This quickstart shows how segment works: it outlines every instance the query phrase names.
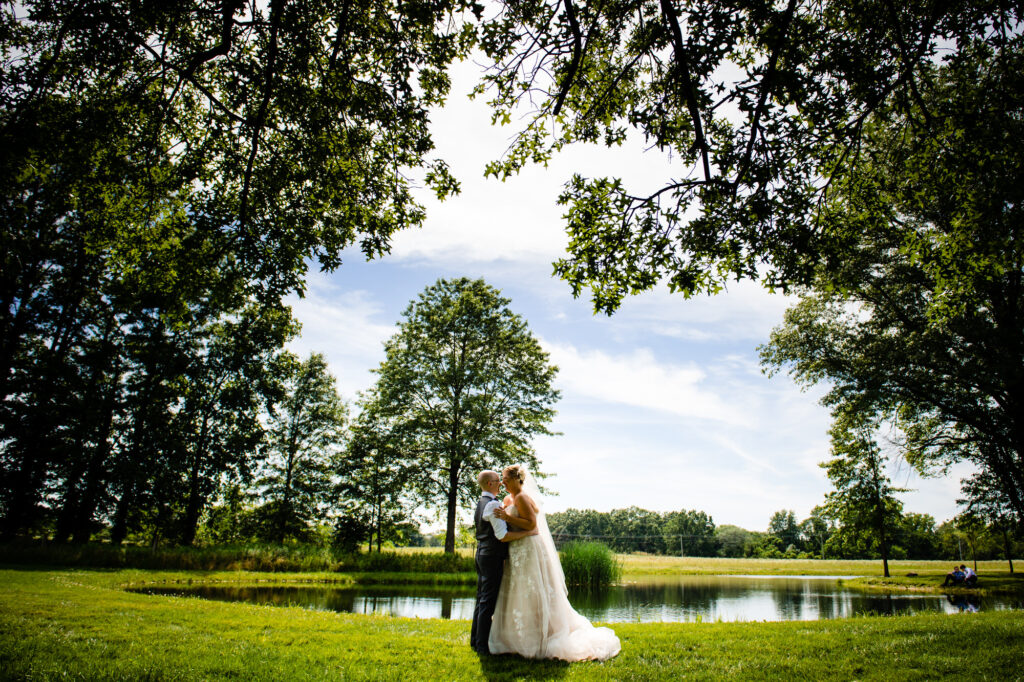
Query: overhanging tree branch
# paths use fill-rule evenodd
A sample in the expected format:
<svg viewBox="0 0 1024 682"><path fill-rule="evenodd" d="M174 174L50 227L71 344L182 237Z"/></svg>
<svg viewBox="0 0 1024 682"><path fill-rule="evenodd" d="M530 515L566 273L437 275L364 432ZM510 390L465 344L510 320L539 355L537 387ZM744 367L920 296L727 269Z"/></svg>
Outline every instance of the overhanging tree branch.
<svg viewBox="0 0 1024 682"><path fill-rule="evenodd" d="M691 72L688 56L676 14L670 0L660 0L660 4L663 15L670 27L676 63L680 73L680 83L694 129L694 147L700 150L705 180L709 181L711 177L710 166L708 156L709 147L704 134L696 91Z"/></svg>
<svg viewBox="0 0 1024 682"><path fill-rule="evenodd" d="M571 60L557 96L553 112L553 116L558 116L577 73L582 58L583 48L583 40L572 0L564 0L566 17L573 35L573 51Z"/></svg>

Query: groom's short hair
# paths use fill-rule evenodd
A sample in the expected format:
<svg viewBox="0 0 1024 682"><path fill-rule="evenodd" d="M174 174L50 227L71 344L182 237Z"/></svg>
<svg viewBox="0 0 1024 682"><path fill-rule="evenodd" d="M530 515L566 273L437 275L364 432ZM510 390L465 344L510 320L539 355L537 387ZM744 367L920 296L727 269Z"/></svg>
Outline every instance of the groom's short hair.
<svg viewBox="0 0 1024 682"><path fill-rule="evenodd" d="M478 478L478 484L482 489L486 483L491 480L500 480L500 477L498 473L492 470L484 470L479 473Z"/></svg>

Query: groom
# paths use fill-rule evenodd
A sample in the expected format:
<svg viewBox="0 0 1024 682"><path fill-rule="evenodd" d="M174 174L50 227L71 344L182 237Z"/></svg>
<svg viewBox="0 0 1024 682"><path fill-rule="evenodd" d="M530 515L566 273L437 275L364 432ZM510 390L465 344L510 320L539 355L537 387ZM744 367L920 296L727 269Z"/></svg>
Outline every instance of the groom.
<svg viewBox="0 0 1024 682"><path fill-rule="evenodd" d="M489 654L488 641L503 574L505 560L508 555L507 543L537 533L537 531L509 531L505 521L493 514L501 505L498 499L500 478L497 472L486 470L479 474L478 483L482 491L474 516L477 546L475 560L478 577L476 601L472 623L470 643L472 648L480 654Z"/></svg>

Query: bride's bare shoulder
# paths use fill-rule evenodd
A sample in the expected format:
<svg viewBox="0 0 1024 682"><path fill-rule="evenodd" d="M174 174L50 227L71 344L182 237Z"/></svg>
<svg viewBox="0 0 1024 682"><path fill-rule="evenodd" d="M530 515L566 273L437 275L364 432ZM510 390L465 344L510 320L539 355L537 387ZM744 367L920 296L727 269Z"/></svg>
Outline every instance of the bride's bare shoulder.
<svg viewBox="0 0 1024 682"><path fill-rule="evenodd" d="M518 509L522 512L527 508L537 514L539 508L534 500L525 492L520 492L515 499L515 503Z"/></svg>

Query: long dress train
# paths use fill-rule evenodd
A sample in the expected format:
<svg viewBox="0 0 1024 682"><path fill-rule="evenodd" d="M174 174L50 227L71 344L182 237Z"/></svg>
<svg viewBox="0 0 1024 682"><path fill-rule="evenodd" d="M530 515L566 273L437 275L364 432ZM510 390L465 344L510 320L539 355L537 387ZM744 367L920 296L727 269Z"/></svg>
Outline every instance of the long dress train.
<svg viewBox="0 0 1024 682"><path fill-rule="evenodd" d="M573 609L568 599L564 575L542 511L537 518L539 534L510 543L509 558L503 575L488 644L491 654L516 653L528 658L550 658L568 661L593 660L606 660L618 654L621 648L620 641L610 628L593 626L588 620ZM517 514L513 505L508 510L510 517Z"/></svg>

